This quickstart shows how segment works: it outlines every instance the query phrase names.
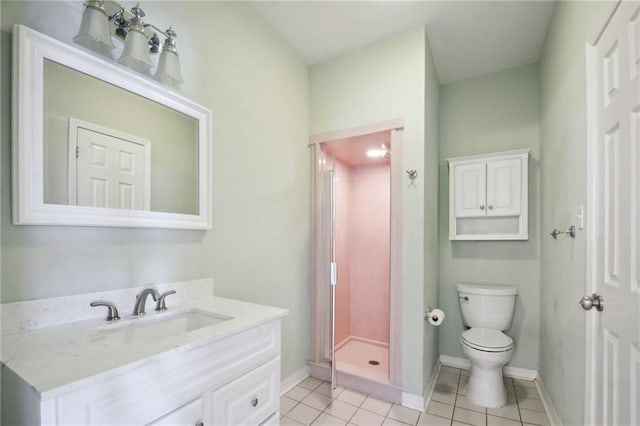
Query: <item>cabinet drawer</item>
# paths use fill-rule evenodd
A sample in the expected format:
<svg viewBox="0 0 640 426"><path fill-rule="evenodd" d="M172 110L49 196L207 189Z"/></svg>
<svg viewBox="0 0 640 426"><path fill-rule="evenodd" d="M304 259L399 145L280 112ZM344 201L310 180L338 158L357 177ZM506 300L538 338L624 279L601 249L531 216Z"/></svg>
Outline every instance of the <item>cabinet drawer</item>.
<svg viewBox="0 0 640 426"><path fill-rule="evenodd" d="M199 424L204 424L205 412L204 402L203 398L199 398L183 406L155 421L149 424L149 426L195 426Z"/></svg>
<svg viewBox="0 0 640 426"><path fill-rule="evenodd" d="M261 424L278 411L279 401L280 367L280 358L278 357L247 374L215 391L212 395L212 406L214 425L247 425L253 426Z"/></svg>

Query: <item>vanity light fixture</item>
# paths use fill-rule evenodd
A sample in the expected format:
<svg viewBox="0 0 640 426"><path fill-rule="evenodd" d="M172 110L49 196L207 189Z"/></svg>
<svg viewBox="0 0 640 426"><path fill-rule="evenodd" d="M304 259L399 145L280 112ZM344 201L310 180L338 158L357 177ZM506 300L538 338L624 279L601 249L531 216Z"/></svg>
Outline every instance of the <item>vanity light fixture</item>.
<svg viewBox="0 0 640 426"><path fill-rule="evenodd" d="M125 43L123 51L118 62L141 73L147 73L149 69L153 66L150 56L150 44L145 33L145 26L141 18L145 16L144 12L138 5L130 9L134 16L131 20L125 21L121 15L118 19L119 30L123 30L126 24Z"/></svg>
<svg viewBox="0 0 640 426"><path fill-rule="evenodd" d="M73 40L77 43L85 47L103 54L108 54L109 51L115 47L112 42L109 27L109 18L104 7L104 2L101 0L88 0L85 4L85 8L82 18L79 32Z"/></svg>
<svg viewBox="0 0 640 426"><path fill-rule="evenodd" d="M166 85L175 86L183 82L175 39L177 35L170 26L166 31L159 30L155 25L143 22L144 12L140 7L139 3L129 11L114 1L108 0L86 0L80 31L73 41L99 53L110 56L110 50L114 48L109 29L112 28L116 38L124 42L124 47L118 62L134 70L148 75L154 64L151 59L151 54L162 52L158 61L158 66L154 76L157 80ZM161 50L159 34L165 36L165 42Z"/></svg>
<svg viewBox="0 0 640 426"><path fill-rule="evenodd" d="M154 77L159 81L170 86L175 86L183 82L182 77L178 54L175 42L176 34L170 26L166 33L166 37L159 59L158 67Z"/></svg>

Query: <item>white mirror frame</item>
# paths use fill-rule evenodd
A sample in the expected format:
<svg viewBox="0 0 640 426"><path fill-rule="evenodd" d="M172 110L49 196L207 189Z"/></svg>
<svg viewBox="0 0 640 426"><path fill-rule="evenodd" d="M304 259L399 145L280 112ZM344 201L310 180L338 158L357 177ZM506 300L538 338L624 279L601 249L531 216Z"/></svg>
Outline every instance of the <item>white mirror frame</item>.
<svg viewBox="0 0 640 426"><path fill-rule="evenodd" d="M54 39L21 25L15 25L13 32L12 70L13 80L12 103L12 180L13 225L51 225L189 229L210 229L212 206L211 182L212 174L212 114L210 110L182 96L143 76L130 71L116 63L101 59L85 51ZM198 120L198 214L194 215L148 211L139 211L52 204L44 204L43 105L43 70L46 58L186 114Z"/></svg>

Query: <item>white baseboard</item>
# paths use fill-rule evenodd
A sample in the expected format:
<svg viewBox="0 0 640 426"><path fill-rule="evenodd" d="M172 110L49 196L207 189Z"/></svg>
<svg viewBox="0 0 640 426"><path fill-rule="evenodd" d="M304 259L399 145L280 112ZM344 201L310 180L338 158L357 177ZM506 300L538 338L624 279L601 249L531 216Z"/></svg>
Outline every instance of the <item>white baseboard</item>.
<svg viewBox="0 0 640 426"><path fill-rule="evenodd" d="M513 378L528 380L535 380L539 375L536 370L525 369L516 367L504 366L504 372L505 376Z"/></svg>
<svg viewBox="0 0 640 426"><path fill-rule="evenodd" d="M550 395L542 379L538 376L535 380L536 387L541 398L542 403L548 418L549 418L551 426L562 426L562 422L557 412L553 403Z"/></svg>
<svg viewBox="0 0 640 426"><path fill-rule="evenodd" d="M405 407L410 408L424 412L425 410L425 401L424 396L418 395L402 392L402 400L401 405Z"/></svg>
<svg viewBox="0 0 640 426"><path fill-rule="evenodd" d="M465 369L470 369L470 363L467 359L455 357L444 355L440 355L439 360L440 358L440 364L451 367Z"/></svg>
<svg viewBox="0 0 640 426"><path fill-rule="evenodd" d="M436 360L436 364L434 367L433 372L430 379L429 388L426 392L425 403L424 407L426 412L426 407L428 407L431 401L432 396L436 386L438 377L441 369L442 364Z"/></svg>
<svg viewBox="0 0 640 426"><path fill-rule="evenodd" d="M538 376L538 372L535 370L525 369L517 367L505 366L503 371L505 376L513 378L528 380L535 380ZM466 359L444 355L440 355L440 364L456 368L470 369L470 361Z"/></svg>
<svg viewBox="0 0 640 426"><path fill-rule="evenodd" d="M310 366L306 365L301 368L282 380L280 385L280 389L281 395L285 394L287 392L292 388L309 376L309 367Z"/></svg>

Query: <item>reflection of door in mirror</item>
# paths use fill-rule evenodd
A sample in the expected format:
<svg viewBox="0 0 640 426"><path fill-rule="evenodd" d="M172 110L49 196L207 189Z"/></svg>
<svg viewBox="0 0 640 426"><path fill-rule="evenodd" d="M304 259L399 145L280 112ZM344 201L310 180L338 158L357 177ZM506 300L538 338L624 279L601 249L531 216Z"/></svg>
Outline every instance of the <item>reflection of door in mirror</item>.
<svg viewBox="0 0 640 426"><path fill-rule="evenodd" d="M69 126L69 203L82 206L116 208L121 209L150 210L150 142L144 139L71 118Z"/></svg>
<svg viewBox="0 0 640 426"><path fill-rule="evenodd" d="M153 211L167 213L198 214L198 121L194 118L161 104L45 58L43 70L43 101L44 203L51 204L89 206ZM98 129L99 133L110 134L122 139L131 140L128 135L135 135L153 142L153 149L148 151L150 192L147 205L126 202L118 207L119 197L129 198L132 188L118 185L112 189L124 192L114 194L111 202L103 203L108 193L104 182L99 179L92 181L94 191L87 202L75 202L71 197L68 180L75 160L67 146L73 129L68 125L75 119L110 131Z"/></svg>

